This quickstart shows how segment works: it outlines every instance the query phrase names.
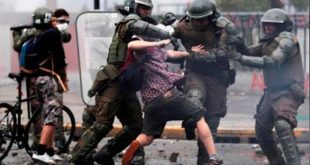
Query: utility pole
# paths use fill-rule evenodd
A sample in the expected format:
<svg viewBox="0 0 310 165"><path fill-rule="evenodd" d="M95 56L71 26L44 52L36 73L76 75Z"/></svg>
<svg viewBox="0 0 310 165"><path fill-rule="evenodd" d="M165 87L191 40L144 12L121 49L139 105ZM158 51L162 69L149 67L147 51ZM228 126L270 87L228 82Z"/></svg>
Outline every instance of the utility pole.
<svg viewBox="0 0 310 165"><path fill-rule="evenodd" d="M100 0L94 0L94 8L95 10L99 10L100 8Z"/></svg>

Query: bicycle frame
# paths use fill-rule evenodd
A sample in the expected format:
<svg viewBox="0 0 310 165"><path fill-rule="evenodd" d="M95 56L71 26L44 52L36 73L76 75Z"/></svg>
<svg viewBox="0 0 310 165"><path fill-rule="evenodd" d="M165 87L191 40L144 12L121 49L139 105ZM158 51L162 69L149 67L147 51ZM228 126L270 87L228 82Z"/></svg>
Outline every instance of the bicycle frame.
<svg viewBox="0 0 310 165"><path fill-rule="evenodd" d="M17 99L14 105L13 104L14 110L15 115L16 113L16 123L17 121L16 134L15 139L19 149L23 148L23 142L24 130L22 126L22 120L21 122L22 116L22 103L31 101L32 100L39 97L37 95L31 96L24 98L22 98L23 94L22 93L22 82L24 78L24 76L13 73L9 73L8 76L10 78L14 80L18 83L18 87L17 88L18 92ZM28 115L28 119L32 118L31 117L31 113L29 107L31 106L27 106ZM41 106L37 107L40 108L40 107Z"/></svg>

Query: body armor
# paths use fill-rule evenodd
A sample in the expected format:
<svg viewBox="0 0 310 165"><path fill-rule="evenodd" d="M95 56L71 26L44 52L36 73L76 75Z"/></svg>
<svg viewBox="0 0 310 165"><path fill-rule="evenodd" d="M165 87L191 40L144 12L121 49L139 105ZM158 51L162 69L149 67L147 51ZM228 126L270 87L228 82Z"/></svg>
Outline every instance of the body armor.
<svg viewBox="0 0 310 165"><path fill-rule="evenodd" d="M131 14L126 17L117 25L115 33L113 37L112 42L109 49L108 59L108 63L111 64L115 64L121 66L123 65L126 57L127 51L127 45L128 43L131 39L134 34L137 35L145 35L149 37L154 37L162 39L165 39L170 38L171 34L167 31L141 20L141 18L136 14Z"/></svg>
<svg viewBox="0 0 310 165"><path fill-rule="evenodd" d="M263 68L264 75L264 79L267 86L278 86L282 84L288 84L292 81L300 82L300 83L304 81L304 75L302 65L302 61L300 53L300 49L297 40L293 34L289 32L281 32L278 37L268 42L262 42L257 46L250 48L249 51L251 56L242 56L241 60L241 64L254 67ZM257 57L251 57L255 55Z"/></svg>

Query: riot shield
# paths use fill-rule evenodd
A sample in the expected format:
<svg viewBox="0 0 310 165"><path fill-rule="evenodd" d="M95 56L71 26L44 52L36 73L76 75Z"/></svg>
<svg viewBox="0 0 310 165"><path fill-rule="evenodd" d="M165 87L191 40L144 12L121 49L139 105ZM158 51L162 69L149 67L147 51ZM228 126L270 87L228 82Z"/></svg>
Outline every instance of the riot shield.
<svg viewBox="0 0 310 165"><path fill-rule="evenodd" d="M78 47L78 53L80 69L80 77L81 85L82 99L84 103L90 105L94 105L95 103L94 97L89 99L87 93L91 86L95 78L97 71L103 66L107 65L107 58L109 46L112 40L112 36L114 32L116 25L123 17L121 14L113 12L86 12L79 15L76 20L76 27Z"/></svg>

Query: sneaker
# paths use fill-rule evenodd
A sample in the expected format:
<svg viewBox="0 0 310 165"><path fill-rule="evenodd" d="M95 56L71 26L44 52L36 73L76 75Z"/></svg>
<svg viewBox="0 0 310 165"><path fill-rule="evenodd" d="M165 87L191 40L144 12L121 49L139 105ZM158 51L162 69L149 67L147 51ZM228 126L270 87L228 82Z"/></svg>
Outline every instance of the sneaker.
<svg viewBox="0 0 310 165"><path fill-rule="evenodd" d="M210 159L207 164L208 165L224 165L223 161L218 159Z"/></svg>
<svg viewBox="0 0 310 165"><path fill-rule="evenodd" d="M129 165L131 164L131 160L132 160L135 153L139 148L140 147L140 143L136 140L134 140L129 147L125 153L122 158L122 165Z"/></svg>
<svg viewBox="0 0 310 165"><path fill-rule="evenodd" d="M54 156L50 156L52 160L57 161L62 161L63 159L63 158L56 154L52 155Z"/></svg>
<svg viewBox="0 0 310 165"><path fill-rule="evenodd" d="M48 153L46 153L42 155L34 154L32 155L32 159L36 160L37 161L43 162L49 164L56 164L56 162L48 155L46 154Z"/></svg>

